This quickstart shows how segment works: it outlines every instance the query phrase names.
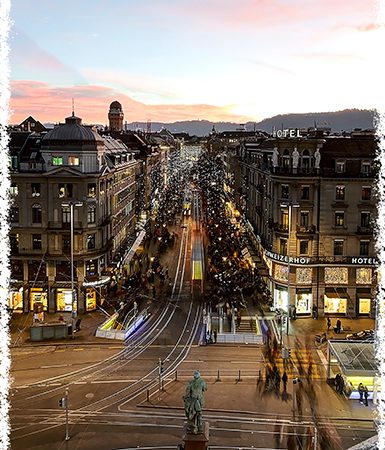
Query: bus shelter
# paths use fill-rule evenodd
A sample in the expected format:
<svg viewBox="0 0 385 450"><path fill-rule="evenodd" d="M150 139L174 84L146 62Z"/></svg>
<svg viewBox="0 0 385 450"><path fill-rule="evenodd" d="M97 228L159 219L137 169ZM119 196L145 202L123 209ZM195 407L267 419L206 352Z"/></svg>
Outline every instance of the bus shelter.
<svg viewBox="0 0 385 450"><path fill-rule="evenodd" d="M373 403L377 403L380 390L380 379L377 373L377 364L375 356L375 351L374 342L365 341L341 340L328 340L327 365L327 378L331 379L338 373L340 373L344 382L343 393L350 399L359 399L358 386L360 382L369 389L369 399L373 399Z"/></svg>

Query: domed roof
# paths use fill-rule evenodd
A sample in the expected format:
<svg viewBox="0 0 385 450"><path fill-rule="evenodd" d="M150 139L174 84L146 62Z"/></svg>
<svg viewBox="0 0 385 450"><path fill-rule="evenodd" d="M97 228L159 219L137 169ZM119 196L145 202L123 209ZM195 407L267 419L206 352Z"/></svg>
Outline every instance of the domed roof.
<svg viewBox="0 0 385 450"><path fill-rule="evenodd" d="M90 142L103 141L100 135L94 131L89 127L84 126L81 124L82 120L81 118L77 117L73 113L73 115L65 119L65 124L61 124L57 126L46 134L43 139L44 143L48 141L83 141Z"/></svg>
<svg viewBox="0 0 385 450"><path fill-rule="evenodd" d="M110 105L110 109L118 109L122 110L122 106L120 102L116 101L113 101Z"/></svg>

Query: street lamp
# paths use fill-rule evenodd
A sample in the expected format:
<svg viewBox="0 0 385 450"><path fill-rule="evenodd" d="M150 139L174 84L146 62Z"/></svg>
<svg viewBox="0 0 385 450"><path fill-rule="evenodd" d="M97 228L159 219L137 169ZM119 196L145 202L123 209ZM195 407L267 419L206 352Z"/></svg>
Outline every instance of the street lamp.
<svg viewBox="0 0 385 450"><path fill-rule="evenodd" d="M287 251L288 261L287 268L288 266L287 281L287 297L288 309L289 311L290 305L290 252L291 232L292 210L292 208L296 208L300 207L300 205L296 203L289 202L289 203L279 205L283 208L288 208L288 230ZM286 334L288 334L289 322L288 318L287 320L287 327Z"/></svg>
<svg viewBox="0 0 385 450"><path fill-rule="evenodd" d="M77 315L77 308L76 301L74 293L74 206L79 207L83 206L83 202L65 202L67 203L62 203L62 207L70 208L70 248L71 254L70 258L71 258L70 262L71 268L71 295L72 303L71 307L72 311L72 316L73 322ZM74 331L74 322L72 328L72 335Z"/></svg>

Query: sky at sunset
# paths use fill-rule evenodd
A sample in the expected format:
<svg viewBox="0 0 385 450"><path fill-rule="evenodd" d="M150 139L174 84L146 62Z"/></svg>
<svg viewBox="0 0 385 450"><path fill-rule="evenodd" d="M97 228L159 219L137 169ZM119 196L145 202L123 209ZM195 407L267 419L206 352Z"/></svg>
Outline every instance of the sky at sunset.
<svg viewBox="0 0 385 450"><path fill-rule="evenodd" d="M333 111L349 108L374 108L377 84L373 81L382 28L376 20L376 0L109 0L13 0L11 6L12 27L10 36L11 54L11 123L19 123L30 115L42 122L62 122L71 112L74 97L76 114L86 123L106 124L109 104L117 99L123 106L126 121L154 121L171 122L179 120L205 119L213 121L258 121L277 114Z"/></svg>

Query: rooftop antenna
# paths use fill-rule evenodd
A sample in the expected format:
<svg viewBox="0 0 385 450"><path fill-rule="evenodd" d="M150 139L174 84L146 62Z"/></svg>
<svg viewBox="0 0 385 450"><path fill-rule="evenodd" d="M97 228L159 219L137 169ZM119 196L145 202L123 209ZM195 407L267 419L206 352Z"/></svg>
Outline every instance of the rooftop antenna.
<svg viewBox="0 0 385 450"><path fill-rule="evenodd" d="M76 116L75 115L74 110L74 98L72 98L72 117Z"/></svg>

